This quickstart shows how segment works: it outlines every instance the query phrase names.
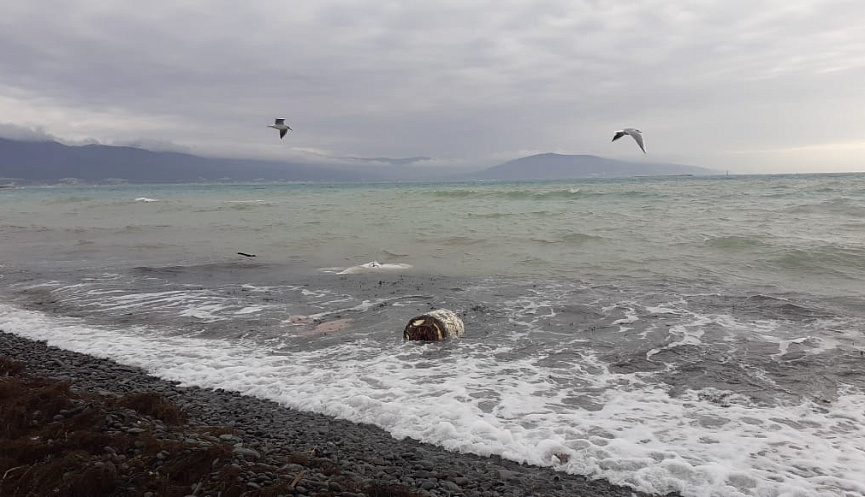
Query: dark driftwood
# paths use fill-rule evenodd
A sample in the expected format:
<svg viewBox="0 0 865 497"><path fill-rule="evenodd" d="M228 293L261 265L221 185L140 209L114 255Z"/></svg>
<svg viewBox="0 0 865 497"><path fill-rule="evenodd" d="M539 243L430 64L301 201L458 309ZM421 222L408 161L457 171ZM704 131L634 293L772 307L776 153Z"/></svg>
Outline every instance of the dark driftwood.
<svg viewBox="0 0 865 497"><path fill-rule="evenodd" d="M459 337L464 334L464 325L461 319L452 311L445 309L437 309L426 314L412 318L405 327L403 335L405 340L436 341Z"/></svg>
<svg viewBox="0 0 865 497"><path fill-rule="evenodd" d="M243 252L237 252L238 255L241 255L247 257L256 257L256 255L255 254L251 254Z"/></svg>

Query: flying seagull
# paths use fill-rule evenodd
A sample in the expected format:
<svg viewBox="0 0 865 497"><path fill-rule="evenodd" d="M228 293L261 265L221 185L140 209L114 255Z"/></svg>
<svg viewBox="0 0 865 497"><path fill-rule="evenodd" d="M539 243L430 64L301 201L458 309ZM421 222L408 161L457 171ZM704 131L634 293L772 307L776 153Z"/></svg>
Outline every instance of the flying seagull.
<svg viewBox="0 0 865 497"><path fill-rule="evenodd" d="M631 136L636 142L644 153L646 153L644 146L642 135L640 130L632 128L626 128L616 131L612 141L615 141L620 138L626 135Z"/></svg>
<svg viewBox="0 0 865 497"><path fill-rule="evenodd" d="M289 126L284 123L285 119L283 118L276 118L274 124L267 126L276 129L280 130L280 139L284 138L284 137L288 130L292 130Z"/></svg>

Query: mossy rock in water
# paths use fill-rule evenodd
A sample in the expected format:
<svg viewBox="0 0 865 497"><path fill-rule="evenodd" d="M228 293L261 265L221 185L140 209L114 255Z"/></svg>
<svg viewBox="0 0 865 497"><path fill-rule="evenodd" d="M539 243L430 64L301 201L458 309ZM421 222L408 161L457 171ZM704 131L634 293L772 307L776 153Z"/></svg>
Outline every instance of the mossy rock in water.
<svg viewBox="0 0 865 497"><path fill-rule="evenodd" d="M437 309L423 315L410 319L404 330L403 336L405 340L431 341L440 341L452 338L461 337L465 332L464 325L461 319L452 311L445 309Z"/></svg>

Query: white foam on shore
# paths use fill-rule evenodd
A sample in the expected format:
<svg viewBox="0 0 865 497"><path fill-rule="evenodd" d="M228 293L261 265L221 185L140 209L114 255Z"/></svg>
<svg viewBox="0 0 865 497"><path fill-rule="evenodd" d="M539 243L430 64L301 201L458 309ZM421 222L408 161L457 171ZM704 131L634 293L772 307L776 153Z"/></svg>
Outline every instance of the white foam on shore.
<svg viewBox="0 0 865 497"><path fill-rule="evenodd" d="M689 497L792 496L865 496L865 393L847 387L830 405L808 404L767 407L751 405L744 397L728 396L723 406L709 401L702 391L672 399L661 385L644 380L645 373L612 374L590 356L584 356L566 368L540 366L537 357L501 361L509 346L490 342L465 340L442 347L362 340L309 352L282 352L277 356L264 347L230 341L172 337L152 329L110 329L87 325L75 318L57 318L0 304L0 329L66 349L141 367L159 377L205 388L221 388L269 399L290 407L377 425L399 438L412 437L453 450L484 455L499 454L506 458L606 479L657 494L676 490ZM583 409L568 400L595 391L591 399L600 409ZM577 379L581 387L571 387L553 380L565 376ZM568 454L568 462L562 465L554 454Z"/></svg>

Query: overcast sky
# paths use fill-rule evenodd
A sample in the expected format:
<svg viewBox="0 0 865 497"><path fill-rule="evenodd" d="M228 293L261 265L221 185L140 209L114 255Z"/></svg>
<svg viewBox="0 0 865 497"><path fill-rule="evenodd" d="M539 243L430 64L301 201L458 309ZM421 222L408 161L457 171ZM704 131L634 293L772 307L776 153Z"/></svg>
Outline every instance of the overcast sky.
<svg viewBox="0 0 865 497"><path fill-rule="evenodd" d="M181 150L201 155L301 160L347 157L432 157L428 165L491 165L534 153L593 154L611 158L677 162L745 173L865 171L865 0L588 0L222 1L31 0L3 2L0 8L0 136L16 138L46 136L69 143L131 144L159 150ZM630 138L611 142L614 131L625 126L642 129L648 154L644 156ZM295 129L283 140L268 125L281 116Z"/></svg>

